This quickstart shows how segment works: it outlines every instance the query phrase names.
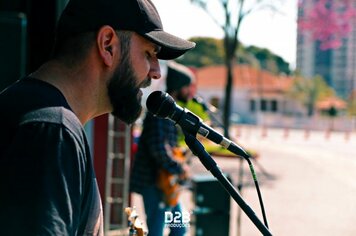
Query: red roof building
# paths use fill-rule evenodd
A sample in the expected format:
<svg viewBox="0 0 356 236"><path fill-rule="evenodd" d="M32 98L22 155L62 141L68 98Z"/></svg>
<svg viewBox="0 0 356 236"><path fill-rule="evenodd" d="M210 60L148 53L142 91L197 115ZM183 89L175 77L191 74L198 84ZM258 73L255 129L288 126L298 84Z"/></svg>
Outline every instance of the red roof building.
<svg viewBox="0 0 356 236"><path fill-rule="evenodd" d="M292 112L297 105L294 101L290 101L285 95L292 83L294 78L288 76L276 75L266 71L263 71L248 65L235 65L233 72L234 77L232 95L232 114L240 117L239 122L250 123L257 123L259 114L270 115L274 116ZM207 101L218 100L221 107L224 98L227 73L224 65L217 65L196 69L195 73L197 77L197 93Z"/></svg>

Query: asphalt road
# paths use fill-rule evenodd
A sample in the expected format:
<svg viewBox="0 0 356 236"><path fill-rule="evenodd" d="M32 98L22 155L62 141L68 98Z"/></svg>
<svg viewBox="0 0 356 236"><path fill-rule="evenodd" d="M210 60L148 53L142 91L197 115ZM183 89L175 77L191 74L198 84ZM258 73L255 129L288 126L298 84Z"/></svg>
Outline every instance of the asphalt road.
<svg viewBox="0 0 356 236"><path fill-rule="evenodd" d="M295 130L289 131L287 136L285 130L263 130L249 127L240 129L238 135L232 131L232 136L237 137L239 144L248 149L253 149L259 153L259 158L254 161L254 165L260 185L270 230L273 235L287 236L333 236L337 235L348 236L356 236L356 134L335 133L327 134L323 132L308 132ZM237 227L237 213L240 208L232 201L230 225L230 235L249 236L262 235L244 212L242 214L240 227ZM240 193L244 199L251 207L262 222L262 217L255 188L246 162L244 162L243 188ZM239 159L223 158L215 158L222 170L232 176L234 184L238 181L239 165ZM183 202L188 210L195 209L191 191L185 191L183 195ZM192 174L208 173L197 159L194 159L192 165ZM140 198L134 195L134 204L140 206Z"/></svg>

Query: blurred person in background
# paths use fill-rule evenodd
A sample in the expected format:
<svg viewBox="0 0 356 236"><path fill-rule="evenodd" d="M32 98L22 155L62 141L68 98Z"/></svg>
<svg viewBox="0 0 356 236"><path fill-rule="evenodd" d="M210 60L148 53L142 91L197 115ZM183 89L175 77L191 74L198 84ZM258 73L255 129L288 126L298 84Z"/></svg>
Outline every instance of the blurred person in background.
<svg viewBox="0 0 356 236"><path fill-rule="evenodd" d="M142 195L146 216L146 220L148 228L148 235L153 236L163 236L165 225L165 212L173 213L178 212L182 213L182 207L179 200L180 182L186 180L189 176L189 168L185 160L183 151L179 148L178 139L178 128L171 120L158 118L148 112L143 122L142 132L138 144L138 149L136 153L131 176L130 190ZM194 80L194 76L188 68L182 65L169 61L168 65L166 81L166 91L178 102L187 103L191 98L191 84ZM170 227L170 236L180 236L186 233L186 227ZM174 183L170 182L174 179Z"/></svg>

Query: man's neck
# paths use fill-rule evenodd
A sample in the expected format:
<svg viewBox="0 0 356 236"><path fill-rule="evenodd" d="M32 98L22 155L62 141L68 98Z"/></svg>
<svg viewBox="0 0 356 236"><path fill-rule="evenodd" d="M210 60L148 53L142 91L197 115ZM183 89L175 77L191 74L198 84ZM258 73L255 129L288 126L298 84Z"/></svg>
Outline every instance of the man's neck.
<svg viewBox="0 0 356 236"><path fill-rule="evenodd" d="M85 74L87 70L79 67L74 70L64 66L56 61L50 61L39 68L38 70L31 74L31 76L49 83L59 89L62 93L73 111L78 117L82 124L84 124L89 120L95 116L96 106L95 108L96 90L90 89L93 87L90 83L91 80Z"/></svg>

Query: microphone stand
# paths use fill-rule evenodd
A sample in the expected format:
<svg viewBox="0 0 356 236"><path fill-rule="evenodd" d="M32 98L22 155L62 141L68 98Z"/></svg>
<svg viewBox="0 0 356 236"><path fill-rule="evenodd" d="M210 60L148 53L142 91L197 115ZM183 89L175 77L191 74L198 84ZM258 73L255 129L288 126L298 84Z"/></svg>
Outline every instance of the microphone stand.
<svg viewBox="0 0 356 236"><path fill-rule="evenodd" d="M193 136L186 132L184 132L185 138L186 143L193 153L195 155L199 158L201 162L207 170L211 172L214 177L216 178L229 194L241 208L255 225L263 235L268 236L272 236L272 235L268 228L262 223L248 204L244 201L240 195L226 177L222 173L217 164L213 159L206 151L201 143Z"/></svg>

